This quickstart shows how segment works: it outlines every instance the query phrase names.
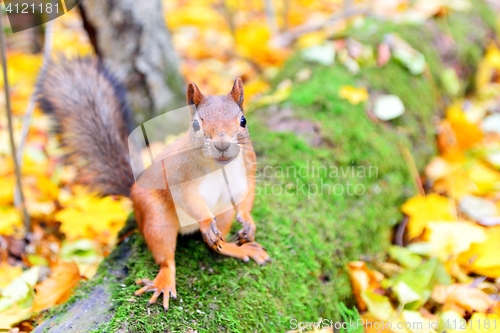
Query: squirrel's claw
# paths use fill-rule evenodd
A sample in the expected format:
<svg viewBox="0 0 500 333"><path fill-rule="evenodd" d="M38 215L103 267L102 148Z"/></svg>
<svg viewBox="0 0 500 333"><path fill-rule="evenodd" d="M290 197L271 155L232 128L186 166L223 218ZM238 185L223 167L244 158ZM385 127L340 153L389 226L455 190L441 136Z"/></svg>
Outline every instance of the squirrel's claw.
<svg viewBox="0 0 500 333"><path fill-rule="evenodd" d="M175 285L175 281L170 278L170 274L168 267L162 267L156 278L152 281L148 279L141 279L135 282L139 284L144 286L135 292L134 295L139 296L147 292L152 291L154 292L152 296L148 302L148 306L149 306L155 303L160 295L163 293L163 306L165 311L167 311L169 306L169 301L170 297L176 299L177 297Z"/></svg>
<svg viewBox="0 0 500 333"><path fill-rule="evenodd" d="M250 258L256 262L257 264L262 265L266 264L267 262L271 262L271 259L264 248L258 243L256 242L250 242L241 245L240 248L244 251L247 258Z"/></svg>
<svg viewBox="0 0 500 333"><path fill-rule="evenodd" d="M213 249L220 252L221 249L221 245L224 241L222 237L220 232L217 227L215 217L210 223L202 222L200 226L200 230L203 238L207 245Z"/></svg>
<svg viewBox="0 0 500 333"><path fill-rule="evenodd" d="M247 243L251 243L254 242L255 230L255 225L253 225L249 223L242 222L243 228L237 232L237 243L240 245Z"/></svg>

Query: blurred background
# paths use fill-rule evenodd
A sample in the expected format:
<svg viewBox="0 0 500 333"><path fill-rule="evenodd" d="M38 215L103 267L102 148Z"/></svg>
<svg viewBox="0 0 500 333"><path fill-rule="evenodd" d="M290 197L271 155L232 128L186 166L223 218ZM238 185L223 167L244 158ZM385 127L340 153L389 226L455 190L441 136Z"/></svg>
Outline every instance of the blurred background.
<svg viewBox="0 0 500 333"><path fill-rule="evenodd" d="M263 278L266 291L245 283L245 295L261 295L266 302L246 303L244 311L237 306L225 314L231 325L210 316L221 309L197 308L197 300L189 300L179 315L193 307L187 319L180 320L185 330L213 331L289 331L291 317L306 322L326 318L339 319L338 303L359 309L342 313L372 321L411 320L376 306L394 306L414 302L412 320L434 320L445 310L453 309L460 320L469 320L474 313L498 313L497 299L480 294L487 307L448 305L440 295L430 300L434 287L481 280L485 295L497 293L500 263L487 261L499 247L491 249L486 234L500 235L496 229L500 186L499 95L500 51L497 46L499 1L445 0L343 0L317 1L295 0L155 0L150 2L81 0L76 8L48 23L13 34L7 15L6 3L2 5L12 121L24 199L16 187L16 174L9 137L6 96L1 93L0 142L0 331L31 331L50 308L69 299L75 286L95 277L102 261L132 233L121 232L132 209L128 198L114 197L99 198L73 182L76 170L62 163L63 152L51 130L51 120L35 106L34 87L45 58L63 55L67 57L99 56L127 88L137 123L184 105L185 82L195 82L205 94L226 94L237 77L244 79L245 101L257 152L263 166L302 166L309 162L340 167L376 166L380 173L373 179L345 175L335 179L262 177L258 182L263 190L267 184L307 184L361 184L365 190L362 198L328 193L314 194L309 207L304 207L306 194L289 197L266 192L256 201L257 217L266 222L262 235L270 234L270 253L278 261L265 278L244 275L253 282ZM427 272L448 272L419 287L407 282L418 296L392 292L379 274L390 280L398 272L414 269L429 258L440 258ZM177 327L175 311L171 320L148 319L146 324L129 323L131 332ZM450 250L436 244L451 232L441 225L428 228L428 222L456 221L457 234L479 235L471 239L454 238L447 240ZM129 289L118 296L128 301L134 288L132 281L145 269L127 263L129 279L115 278ZM238 314L251 308L261 313L255 319L238 322ZM403 255L390 245L403 249L410 243L431 244ZM199 272L206 272L220 261L209 253L211 264L194 264ZM101 331L113 331L128 321L119 316ZM227 302L230 289L214 292L221 302ZM233 270L232 264L223 264L219 276ZM122 310L140 315L145 301L141 299L142 308ZM185 278L177 289L196 283ZM307 227L295 226L305 220L315 221ZM374 302L373 292L385 299ZM470 248L472 243L484 244L482 248ZM202 290L209 282L199 278ZM483 231L469 231L469 224ZM147 268L155 269L149 256ZM364 264L375 265L376 274ZM482 255L487 264L476 263ZM304 255L298 259L292 248Z"/></svg>

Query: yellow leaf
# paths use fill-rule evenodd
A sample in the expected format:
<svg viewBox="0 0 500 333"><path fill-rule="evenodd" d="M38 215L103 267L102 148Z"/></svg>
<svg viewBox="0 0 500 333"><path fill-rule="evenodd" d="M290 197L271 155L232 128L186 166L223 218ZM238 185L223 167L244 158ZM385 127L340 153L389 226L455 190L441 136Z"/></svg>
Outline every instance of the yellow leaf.
<svg viewBox="0 0 500 333"><path fill-rule="evenodd" d="M28 318L31 312L31 308L21 308L15 304L7 310L0 313L0 330L9 330L14 325Z"/></svg>
<svg viewBox="0 0 500 333"><path fill-rule="evenodd" d="M500 173L490 168L482 163L476 163L469 171L469 176L472 181L477 187L475 194L482 195L488 194L494 190L498 190L500 187Z"/></svg>
<svg viewBox="0 0 500 333"><path fill-rule="evenodd" d="M456 219L454 212L455 208L453 202L449 199L436 194L431 194L427 196L419 196L409 199L402 207L402 211L409 216L408 233L410 238L414 238L420 235L424 230L429 222L442 221L451 221Z"/></svg>
<svg viewBox="0 0 500 333"><path fill-rule="evenodd" d="M22 274L22 270L21 266L12 266L5 262L0 263L0 289L2 289L5 287Z"/></svg>
<svg viewBox="0 0 500 333"><path fill-rule="evenodd" d="M54 200L58 198L59 190L58 186L49 178L45 176L40 176L39 178L38 176L37 187L42 195L41 199L48 200L46 199Z"/></svg>
<svg viewBox="0 0 500 333"><path fill-rule="evenodd" d="M244 84L245 85L245 99L251 100L253 98L257 95L265 92L269 90L269 85L267 82L260 79L256 79Z"/></svg>
<svg viewBox="0 0 500 333"><path fill-rule="evenodd" d="M476 312L471 317L468 322L467 327L471 332L476 333L492 333L500 331L500 316L497 314L488 314Z"/></svg>
<svg viewBox="0 0 500 333"><path fill-rule="evenodd" d="M0 205L5 205L10 204L13 202L14 192L14 180L13 176L8 176L6 177L0 177Z"/></svg>
<svg viewBox="0 0 500 333"><path fill-rule="evenodd" d="M472 244L469 251L466 252L460 256L460 262L470 270L478 274L494 278L500 278L500 226L486 228L486 240L479 244Z"/></svg>
<svg viewBox="0 0 500 333"><path fill-rule="evenodd" d="M122 200L116 200L111 197L100 198L77 190L77 196L72 200L67 200L68 207L58 212L55 216L56 220L61 221L61 230L65 233L69 240L73 240L79 238L96 238L105 243L112 242L118 230L124 225L128 212L124 207Z"/></svg>
<svg viewBox="0 0 500 333"><path fill-rule="evenodd" d="M494 42L491 42L487 49L485 57L480 61L476 75L476 86L478 91L484 91L486 87L491 81L492 78L495 73L495 70L500 70L500 50L496 46Z"/></svg>
<svg viewBox="0 0 500 333"><path fill-rule="evenodd" d="M431 245L432 253L445 261L451 256L455 256L468 250L473 243L480 243L486 240L486 236L483 228L474 224L467 222L458 221L456 222L431 222L427 224L428 235L427 239Z"/></svg>
<svg viewBox="0 0 500 333"><path fill-rule="evenodd" d="M316 45L320 45L321 44L326 40L327 36L326 32L324 31L317 31L313 32L307 33L301 36L297 39L296 44L300 49L305 48Z"/></svg>
<svg viewBox="0 0 500 333"><path fill-rule="evenodd" d="M249 109L253 109L267 105L279 103L289 98L292 90L292 85L293 85L291 80L287 79L280 83L275 91L271 94L263 96L259 98L249 106Z"/></svg>
<svg viewBox="0 0 500 333"><path fill-rule="evenodd" d="M355 105L365 101L369 98L369 94L365 88L358 88L351 86L344 86L340 89L339 93L339 97L348 101L349 101L350 104Z"/></svg>
<svg viewBox="0 0 500 333"><path fill-rule="evenodd" d="M435 192L444 192L448 194L451 198L458 200L467 195L477 192L477 187L475 183L470 179L468 167L462 163L457 162L449 165L449 167L446 173L443 178L436 181L434 185Z"/></svg>
<svg viewBox="0 0 500 333"><path fill-rule="evenodd" d="M22 225L22 221L20 213L15 208L11 207L0 207L0 235L7 235L7 236L16 234L16 233L21 231L23 227Z"/></svg>
<svg viewBox="0 0 500 333"><path fill-rule="evenodd" d="M48 308L54 305L59 304L67 300L71 294L71 290L75 287L80 280L80 276L78 268L75 263L69 263L60 261L53 267L51 276L35 287L36 292L33 305L33 310L37 312Z"/></svg>
<svg viewBox="0 0 500 333"><path fill-rule="evenodd" d="M284 49L269 46L271 34L269 27L265 20L254 21L238 27L235 33L236 51L242 56L246 58L251 59L261 66L277 66L281 65L288 55L288 51Z"/></svg>

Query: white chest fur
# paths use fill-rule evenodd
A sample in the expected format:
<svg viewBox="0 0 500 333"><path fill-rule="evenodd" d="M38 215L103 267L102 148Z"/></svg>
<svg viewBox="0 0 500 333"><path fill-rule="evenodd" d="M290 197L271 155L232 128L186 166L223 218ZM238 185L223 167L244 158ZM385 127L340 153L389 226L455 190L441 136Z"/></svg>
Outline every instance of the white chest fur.
<svg viewBox="0 0 500 333"><path fill-rule="evenodd" d="M213 216L218 215L232 209L242 201L248 195L248 184L246 174L245 166L242 153L240 153L232 162L220 169L210 173L196 180L197 186L191 190L198 190L201 197L202 197ZM180 233L190 233L199 229L199 223L187 212L174 200L179 221L181 228ZM207 219L212 216L207 216L202 219Z"/></svg>

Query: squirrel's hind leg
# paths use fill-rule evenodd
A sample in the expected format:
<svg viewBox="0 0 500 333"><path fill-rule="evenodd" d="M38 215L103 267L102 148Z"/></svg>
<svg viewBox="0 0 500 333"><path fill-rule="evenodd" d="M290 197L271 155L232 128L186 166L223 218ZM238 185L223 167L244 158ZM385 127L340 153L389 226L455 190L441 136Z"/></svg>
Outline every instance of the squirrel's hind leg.
<svg viewBox="0 0 500 333"><path fill-rule="evenodd" d="M177 297L176 290L175 275L176 271L175 264L175 252L177 237L179 230L179 226L173 206L159 191L152 191L132 186L131 197L134 203L134 207L138 224L151 251L156 262L160 266L160 270L154 280L144 279L140 279L136 282L144 286L135 292L135 295L141 295L148 291L154 292L148 303L149 304L155 303L159 296L163 293L163 304L164 310L168 309L170 296L174 299Z"/></svg>

